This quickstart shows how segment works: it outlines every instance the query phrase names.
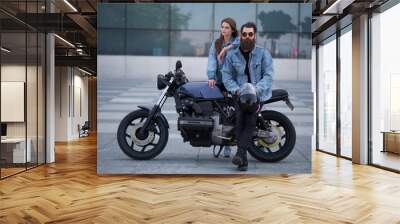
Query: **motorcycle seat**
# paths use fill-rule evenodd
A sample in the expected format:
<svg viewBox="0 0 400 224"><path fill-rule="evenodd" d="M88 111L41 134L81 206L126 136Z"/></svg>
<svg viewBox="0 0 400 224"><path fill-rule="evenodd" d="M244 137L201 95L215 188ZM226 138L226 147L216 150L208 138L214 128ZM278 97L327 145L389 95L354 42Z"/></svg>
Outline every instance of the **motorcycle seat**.
<svg viewBox="0 0 400 224"><path fill-rule="evenodd" d="M207 82L201 81L196 81L194 82L189 82L183 85L178 89L178 93L179 93L195 98L200 99L211 100L222 99L225 97L224 96L219 88L211 88L209 87Z"/></svg>
<svg viewBox="0 0 400 224"><path fill-rule="evenodd" d="M287 91L283 89L274 89L273 91L272 89L272 94L271 98L267 100L262 102L262 104L266 104L275 102L283 100L287 98L288 98L289 95Z"/></svg>

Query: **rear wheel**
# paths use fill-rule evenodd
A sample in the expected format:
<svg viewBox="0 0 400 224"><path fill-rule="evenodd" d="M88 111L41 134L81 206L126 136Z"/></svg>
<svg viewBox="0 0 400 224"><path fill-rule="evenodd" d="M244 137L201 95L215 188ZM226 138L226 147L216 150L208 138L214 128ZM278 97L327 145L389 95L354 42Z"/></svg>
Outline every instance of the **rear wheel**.
<svg viewBox="0 0 400 224"><path fill-rule="evenodd" d="M276 162L281 160L287 157L292 151L295 145L296 139L296 132L294 127L291 121L284 115L276 111L262 111L261 113L263 118L265 122L270 122L271 130L277 138L272 141L264 138L258 137L255 138L255 147L250 147L249 152L253 157L262 162ZM258 129L261 129L260 125L258 123Z"/></svg>
<svg viewBox="0 0 400 224"><path fill-rule="evenodd" d="M143 134L139 133L145 121L149 114L149 112L141 109L132 112L123 118L118 128L117 137L118 143L123 152L130 157L137 160L148 160L153 158L160 154L165 147L167 143L168 139L168 128L161 119L156 118L154 122L150 124L149 128Z"/></svg>

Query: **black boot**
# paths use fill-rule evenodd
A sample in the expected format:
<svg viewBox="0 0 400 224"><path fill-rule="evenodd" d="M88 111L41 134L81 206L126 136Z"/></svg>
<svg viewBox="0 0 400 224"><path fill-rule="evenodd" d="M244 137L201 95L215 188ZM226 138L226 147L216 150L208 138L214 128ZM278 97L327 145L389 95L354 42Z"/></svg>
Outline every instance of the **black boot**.
<svg viewBox="0 0 400 224"><path fill-rule="evenodd" d="M238 149L234 157L233 158L232 163L238 166L238 170L243 171L247 171L248 164L247 157L247 151L245 149L239 148Z"/></svg>
<svg viewBox="0 0 400 224"><path fill-rule="evenodd" d="M248 169L248 165L247 154L247 150L244 150L244 154L242 158L243 162L242 164L238 166L238 170L241 171L247 171Z"/></svg>

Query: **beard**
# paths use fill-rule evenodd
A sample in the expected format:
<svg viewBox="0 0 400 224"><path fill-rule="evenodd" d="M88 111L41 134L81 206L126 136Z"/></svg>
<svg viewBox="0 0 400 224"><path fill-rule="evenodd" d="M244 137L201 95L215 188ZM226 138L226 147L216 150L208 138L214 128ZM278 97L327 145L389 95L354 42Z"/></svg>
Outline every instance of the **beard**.
<svg viewBox="0 0 400 224"><path fill-rule="evenodd" d="M251 40L252 39L240 39L240 47L242 50L247 52L248 51L252 51L254 49L255 45L255 39Z"/></svg>

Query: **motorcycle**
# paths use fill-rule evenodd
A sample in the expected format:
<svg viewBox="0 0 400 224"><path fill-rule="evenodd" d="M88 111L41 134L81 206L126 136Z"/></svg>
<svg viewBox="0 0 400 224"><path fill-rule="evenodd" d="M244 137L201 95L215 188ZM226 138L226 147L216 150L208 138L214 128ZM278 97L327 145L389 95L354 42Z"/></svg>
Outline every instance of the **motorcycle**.
<svg viewBox="0 0 400 224"><path fill-rule="evenodd" d="M235 117L234 98L229 94L223 94L219 88L210 88L206 82L189 82L182 68L182 63L177 60L174 72L170 71L166 75L157 75L157 88L162 92L156 104L151 108L143 106L138 106L138 110L133 111L124 117L118 126L117 137L119 146L126 155L136 160L149 160L154 158L162 152L167 144L169 135L169 124L161 110L168 97L174 97L176 111L178 115L177 128L185 142L189 142L192 147L213 147L214 156L218 157L224 146L236 146L236 139L234 135ZM277 162L287 157L293 150L296 140L296 131L291 121L283 114L277 111L260 109L257 113L257 126L253 137L254 145L248 149L249 154L261 162ZM292 111L294 109L287 91L282 89L274 89L272 93L272 97L266 101L261 103L260 108L264 105L283 100ZM219 145L219 152L215 149Z"/></svg>

